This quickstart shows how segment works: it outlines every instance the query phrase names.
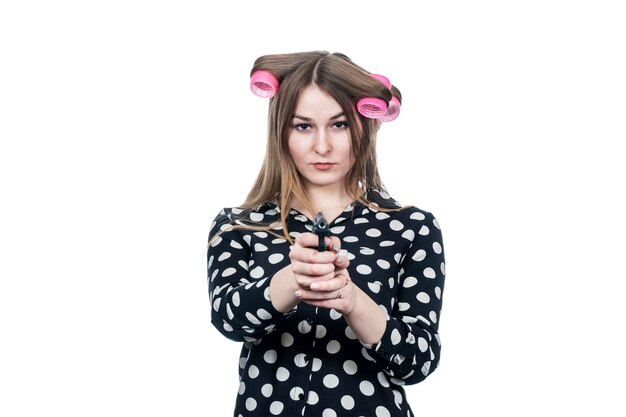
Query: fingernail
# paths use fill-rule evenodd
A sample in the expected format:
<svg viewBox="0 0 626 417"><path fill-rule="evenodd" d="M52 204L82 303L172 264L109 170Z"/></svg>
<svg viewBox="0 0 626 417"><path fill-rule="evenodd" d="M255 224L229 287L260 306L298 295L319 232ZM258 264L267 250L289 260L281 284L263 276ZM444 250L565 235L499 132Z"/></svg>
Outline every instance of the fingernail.
<svg viewBox="0 0 626 417"><path fill-rule="evenodd" d="M342 264L343 262L343 257L341 255L337 255L337 262L338 264Z"/></svg>
<svg viewBox="0 0 626 417"><path fill-rule="evenodd" d="M294 292L294 294L297 298L301 298L302 294L303 293L299 290L298 290Z"/></svg>
<svg viewBox="0 0 626 417"><path fill-rule="evenodd" d="M317 283L312 283L310 286L311 289L316 290L319 288L319 284Z"/></svg>
<svg viewBox="0 0 626 417"><path fill-rule="evenodd" d="M329 237L325 237L324 240L324 244L327 246L331 245L332 242L330 238Z"/></svg>

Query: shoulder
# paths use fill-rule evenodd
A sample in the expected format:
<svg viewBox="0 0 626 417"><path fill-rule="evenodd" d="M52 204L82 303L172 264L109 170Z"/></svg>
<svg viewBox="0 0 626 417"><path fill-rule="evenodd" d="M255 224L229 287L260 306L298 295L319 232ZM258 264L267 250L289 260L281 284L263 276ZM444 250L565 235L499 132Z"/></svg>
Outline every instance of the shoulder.
<svg viewBox="0 0 626 417"><path fill-rule="evenodd" d="M398 217L396 226L403 226L408 230L402 235L420 247L436 247L441 248L443 242L441 228L437 219L432 212L413 206L404 206L401 210L396 213Z"/></svg>
<svg viewBox="0 0 626 417"><path fill-rule="evenodd" d="M405 228L412 229L416 234L424 236L431 230L435 229L440 230L440 226L437 219L433 213L423 208L412 205L403 205L399 203L394 199L384 193L380 193L378 198L372 201L375 204L384 209L379 211L385 213L384 218L387 218L390 223L390 227L395 228L400 230Z"/></svg>
<svg viewBox="0 0 626 417"><path fill-rule="evenodd" d="M385 191L371 190L367 193L367 197L370 202L384 210L391 217L397 219L408 219L420 222L436 220L433 214L429 211L413 205L402 205Z"/></svg>
<svg viewBox="0 0 626 417"><path fill-rule="evenodd" d="M436 230L440 233L440 226L438 221L432 212L413 206L405 206L397 213L407 222L407 226L416 231L418 235L425 236L429 235L431 231Z"/></svg>
<svg viewBox="0 0 626 417"><path fill-rule="evenodd" d="M225 207L219 211L215 217L210 227L210 231L209 238L221 230L229 229L236 225L257 225L268 224L276 220L279 216L279 211L275 203L267 202L253 208L231 207Z"/></svg>
<svg viewBox="0 0 626 417"><path fill-rule="evenodd" d="M417 230L424 225L434 225L438 228L439 226L435 217L432 213L428 211L413 205L405 205L389 210L379 210L375 216L379 219L387 219L392 229L397 228L403 229L406 228Z"/></svg>
<svg viewBox="0 0 626 417"><path fill-rule="evenodd" d="M419 222L431 221L435 219L435 217L433 213L429 211L413 205L402 206L402 208L397 213L404 218L406 218Z"/></svg>
<svg viewBox="0 0 626 417"><path fill-rule="evenodd" d="M386 209L397 209L402 207L400 203L399 203L386 192L387 191L382 190L370 189L366 194L365 199L372 204L381 208Z"/></svg>

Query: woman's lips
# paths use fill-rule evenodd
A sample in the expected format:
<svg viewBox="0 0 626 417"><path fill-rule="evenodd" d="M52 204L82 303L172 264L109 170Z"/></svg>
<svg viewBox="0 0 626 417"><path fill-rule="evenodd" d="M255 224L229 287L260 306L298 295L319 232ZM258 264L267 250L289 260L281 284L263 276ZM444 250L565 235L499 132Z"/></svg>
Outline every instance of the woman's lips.
<svg viewBox="0 0 626 417"><path fill-rule="evenodd" d="M313 165L316 169L321 170L327 170L331 168L334 164L332 163L314 163Z"/></svg>

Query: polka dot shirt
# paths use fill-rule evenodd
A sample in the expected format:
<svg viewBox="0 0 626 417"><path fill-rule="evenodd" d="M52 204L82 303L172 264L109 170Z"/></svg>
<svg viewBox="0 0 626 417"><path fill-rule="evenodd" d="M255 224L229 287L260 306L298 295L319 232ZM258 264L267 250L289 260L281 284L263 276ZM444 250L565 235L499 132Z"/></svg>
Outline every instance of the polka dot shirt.
<svg viewBox="0 0 626 417"><path fill-rule="evenodd" d="M439 324L445 273L443 245L439 226L432 214L411 206L398 211L387 212L373 209L356 202L347 207L329 226L333 235L338 237L350 260L348 269L353 282L374 300L387 315L386 331L378 343L369 345L359 341L340 313L333 309L316 308L301 301L292 311L282 313L273 308L269 296L269 285L272 276L289 263L290 242L269 232L231 228L244 220L269 224L279 220L280 211L277 205L267 202L251 212L227 207L219 213L211 227L210 239L221 229L221 235L210 242L208 253L208 274L212 324L226 337L243 343L239 364L240 383L236 400L234 417L299 416L331 417L342 416L406 417L413 416L402 385L421 382L437 367L440 355ZM287 226L292 237L312 229L312 220L292 209L287 217ZM380 201L387 207L399 205L385 193L379 193ZM283 230L278 226L274 230L280 236Z"/></svg>

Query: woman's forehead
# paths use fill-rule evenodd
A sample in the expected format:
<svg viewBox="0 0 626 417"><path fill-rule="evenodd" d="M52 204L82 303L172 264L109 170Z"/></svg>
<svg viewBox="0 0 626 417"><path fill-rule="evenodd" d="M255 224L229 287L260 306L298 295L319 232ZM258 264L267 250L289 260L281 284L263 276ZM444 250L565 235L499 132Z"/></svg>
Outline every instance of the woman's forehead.
<svg viewBox="0 0 626 417"><path fill-rule="evenodd" d="M298 116L302 116L306 118L319 118L324 117L329 118L335 118L342 114L343 110L338 102L331 96L316 85L311 85L304 88L300 93L297 100L294 113Z"/></svg>

